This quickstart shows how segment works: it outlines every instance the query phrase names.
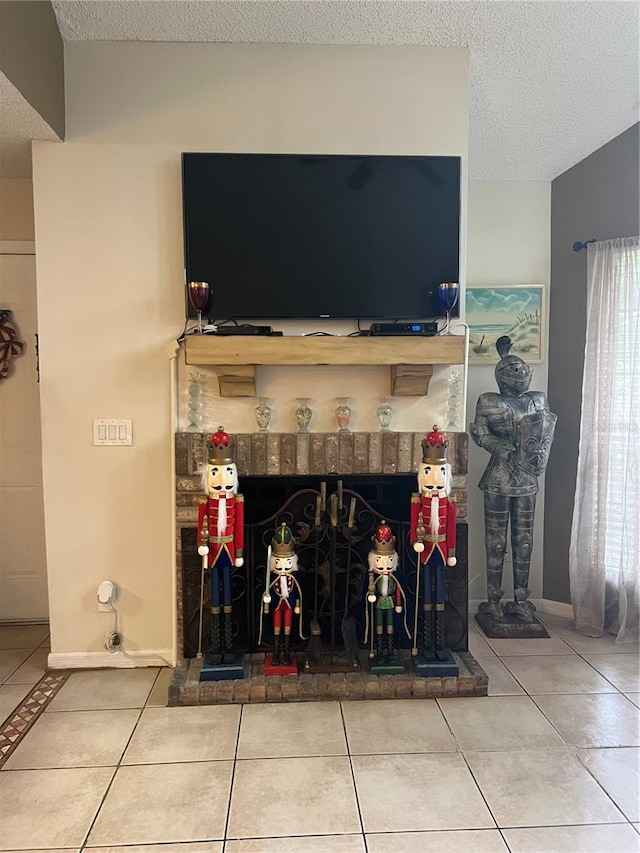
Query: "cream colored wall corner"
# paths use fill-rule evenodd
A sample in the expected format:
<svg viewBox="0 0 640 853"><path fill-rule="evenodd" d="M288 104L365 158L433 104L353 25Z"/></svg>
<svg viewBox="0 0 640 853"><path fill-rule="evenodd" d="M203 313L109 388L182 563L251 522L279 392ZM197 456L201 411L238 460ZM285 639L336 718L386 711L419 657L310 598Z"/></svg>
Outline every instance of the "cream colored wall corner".
<svg viewBox="0 0 640 853"><path fill-rule="evenodd" d="M515 284L543 284L547 289L550 282L550 200L551 186L549 182L469 182L467 285ZM489 459L489 455L469 440L469 600L486 600L483 493L476 487ZM542 593L544 494L544 479L541 479L536 508L533 549L529 582L533 598L540 601ZM468 372L467 419L469 423L474 419L477 399L481 393L497 390L493 366L471 365ZM546 340L543 364L534 364L531 389L547 392L547 369ZM512 595L511 558L510 552L505 560L503 583L507 598ZM545 322L548 330L548 311L549 301L547 297Z"/></svg>
<svg viewBox="0 0 640 853"><path fill-rule="evenodd" d="M468 133L467 52L411 47L339 47L279 45L224 45L71 43L66 46L68 143L34 145L34 179L41 344L44 489L51 612L52 660L57 667L102 659L104 635L112 626L110 615L97 612L96 591L99 581L110 578L120 586L120 629L132 663L150 663L159 650L173 656L175 605L173 577L174 533L170 468L172 439L170 370L164 344L180 334L184 320L180 154L184 151L224 151L457 154L466 162ZM92 447L92 419L101 417L133 418L133 447Z"/></svg>

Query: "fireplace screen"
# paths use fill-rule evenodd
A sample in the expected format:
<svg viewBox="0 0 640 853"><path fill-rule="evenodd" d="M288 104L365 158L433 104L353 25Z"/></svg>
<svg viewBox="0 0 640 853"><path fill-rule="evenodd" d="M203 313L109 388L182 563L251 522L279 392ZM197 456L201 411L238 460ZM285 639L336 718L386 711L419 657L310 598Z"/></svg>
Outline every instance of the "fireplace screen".
<svg viewBox="0 0 640 853"><path fill-rule="evenodd" d="M292 634L292 650L340 652L364 647L369 554L374 530L384 518L394 533L399 561L396 577L405 593L406 610L395 616L400 646L410 648L415 620L416 557L409 541L409 500L416 478L393 476L346 480L309 478L316 488L308 487L298 478L242 478L241 490L245 497L246 514L244 566L233 570L232 581L234 647L247 652L270 651L272 640L271 619L262 620L262 642L259 646L260 614L267 573L267 549L276 528L285 523L294 534L298 565L296 576L302 593L301 629ZM208 572L202 573L201 560L197 553L195 527L186 527L181 530L182 562L183 652L186 658L197 656L202 602L202 648L205 653L211 644L208 580ZM445 617L445 645L455 651L467 651L467 528L465 523L457 523L457 566L447 569ZM273 497L281 501L274 510Z"/></svg>

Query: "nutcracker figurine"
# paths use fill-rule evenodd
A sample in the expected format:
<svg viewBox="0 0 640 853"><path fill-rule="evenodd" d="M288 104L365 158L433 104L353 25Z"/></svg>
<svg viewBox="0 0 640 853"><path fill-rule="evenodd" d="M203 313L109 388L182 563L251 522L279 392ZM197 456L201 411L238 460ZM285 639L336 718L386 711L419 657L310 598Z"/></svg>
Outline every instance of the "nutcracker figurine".
<svg viewBox="0 0 640 853"><path fill-rule="evenodd" d="M205 657L201 673L201 680L218 680L228 678L242 678L241 658L232 650L232 604L231 577L233 568L243 566L244 524L244 498L238 491L237 470L234 459L234 448L229 436L221 425L209 439L207 463L203 471L203 486L209 496L201 499L199 504L197 540L198 552L209 571L211 619L211 651Z"/></svg>
<svg viewBox="0 0 640 853"><path fill-rule="evenodd" d="M275 531L267 554L267 575L260 616L259 645L262 641L263 616L272 611L273 631L273 652L265 657L265 674L275 674L280 675L297 674L297 659L290 651L291 634L294 612L298 617L298 632L300 639L304 639L302 632L302 590L294 574L298 569L298 558L295 552L294 538L291 530L284 522Z"/></svg>
<svg viewBox="0 0 640 853"><path fill-rule="evenodd" d="M420 583L422 585L423 627L422 657L429 663L442 664L448 663L455 668L455 672L444 672L437 666L421 670L422 661L416 660L416 672L426 675L457 675L457 667L450 651L444 648L445 566L456 566L456 504L449 496L451 488L451 467L447 460L448 442L435 424L422 442L423 456L418 472L419 493L412 494L411 502L410 539L414 551L418 554L416 578L416 609L420 601ZM417 653L418 640L416 636L412 645Z"/></svg>
<svg viewBox="0 0 640 853"><path fill-rule="evenodd" d="M372 540L373 548L368 554L369 576L367 599L369 606L367 613L365 639L366 644L368 631L371 630L371 645L369 655L370 659L375 659L375 665L371 666L371 671L378 674L404 673L404 668L398 656L394 654L394 614L406 613L404 591L395 574L398 564L398 555L396 551L396 541L390 528L383 519L375 530ZM408 637L410 636L405 617L404 627ZM375 653L373 648L374 642L373 624L375 624Z"/></svg>

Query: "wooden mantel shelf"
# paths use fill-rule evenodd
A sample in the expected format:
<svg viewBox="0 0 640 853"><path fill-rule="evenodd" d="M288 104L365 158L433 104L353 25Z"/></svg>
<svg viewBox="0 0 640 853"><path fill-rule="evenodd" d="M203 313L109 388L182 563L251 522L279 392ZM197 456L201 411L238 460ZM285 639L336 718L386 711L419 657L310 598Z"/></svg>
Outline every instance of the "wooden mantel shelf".
<svg viewBox="0 0 640 853"><path fill-rule="evenodd" d="M426 394L434 364L462 364L464 360L465 337L453 335L418 338L410 337L286 336L280 337L257 336L218 337L211 335L189 335L185 342L185 358L188 365L216 365L222 396L255 396L255 365L387 365L391 367L391 394L396 395L416 396Z"/></svg>

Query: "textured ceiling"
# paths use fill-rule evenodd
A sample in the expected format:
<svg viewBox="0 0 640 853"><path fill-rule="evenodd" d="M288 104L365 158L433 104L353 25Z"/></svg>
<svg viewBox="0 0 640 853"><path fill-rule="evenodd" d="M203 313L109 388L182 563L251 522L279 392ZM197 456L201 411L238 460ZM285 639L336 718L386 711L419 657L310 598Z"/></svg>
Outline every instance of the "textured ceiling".
<svg viewBox="0 0 640 853"><path fill-rule="evenodd" d="M37 111L26 101L5 75L0 72L0 162L0 177L25 178L31 177L32 172L31 159L31 139L59 141L59 137L41 117Z"/></svg>
<svg viewBox="0 0 640 853"><path fill-rule="evenodd" d="M470 178L485 180L550 180L638 121L640 80L638 56L640 4L623 0L504 2L489 0L418 2L411 0L230 0L145 0L141 2L89 0L52 0L63 40L93 40L425 45L467 47L470 53Z"/></svg>

